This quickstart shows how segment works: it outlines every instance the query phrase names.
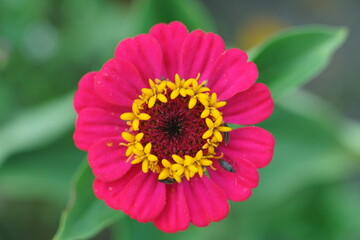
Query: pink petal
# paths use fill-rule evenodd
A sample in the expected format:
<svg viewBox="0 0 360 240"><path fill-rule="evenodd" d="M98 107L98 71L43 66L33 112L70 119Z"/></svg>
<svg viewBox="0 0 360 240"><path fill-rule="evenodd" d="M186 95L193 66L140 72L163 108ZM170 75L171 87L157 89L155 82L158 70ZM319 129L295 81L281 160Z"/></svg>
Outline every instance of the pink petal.
<svg viewBox="0 0 360 240"><path fill-rule="evenodd" d="M116 49L115 53L115 57L119 59L125 59L129 61L134 64L139 71L144 81L147 83L149 79L162 78L163 72L163 65L162 52L159 44L154 37L147 34L141 34L132 39L130 38L124 40L120 42Z"/></svg>
<svg viewBox="0 0 360 240"><path fill-rule="evenodd" d="M239 93L227 100L227 104L221 110L223 114L225 122L236 124L245 125L256 124L268 118L272 114L274 107L274 103L269 90L267 86L261 83L255 83L252 87L245 91Z"/></svg>
<svg viewBox="0 0 360 240"><path fill-rule="evenodd" d="M208 168L209 174L210 175L212 180L221 187L221 189L225 192L226 196L229 200L236 201L243 201L247 199L251 196L252 193L251 188L247 187L244 186L238 179L234 172L232 173L225 170L218 164L213 165L217 165L215 170Z"/></svg>
<svg viewBox="0 0 360 240"><path fill-rule="evenodd" d="M82 109L87 108L99 108L107 110L120 112L124 111L124 109L118 106L109 103L105 101L95 92L94 83L95 77L97 73L98 72L90 72L83 76L80 81L78 85L78 89L74 97L74 107L77 113L79 113Z"/></svg>
<svg viewBox="0 0 360 240"><path fill-rule="evenodd" d="M93 186L94 193L96 197L100 199L105 201L108 206L112 208L117 210L121 210L120 197L120 195L123 190L130 181L141 171L138 167L134 166L125 175L119 179L115 181L111 182L104 182L99 179L95 179Z"/></svg>
<svg viewBox="0 0 360 240"><path fill-rule="evenodd" d="M234 156L231 158L225 155L222 160L224 160L230 164L235 171L236 172L231 174L236 177L236 181L240 184L246 187L253 188L257 187L259 179L259 174L255 165L249 161L242 159L239 158ZM214 164L215 168L218 169L223 168L215 159Z"/></svg>
<svg viewBox="0 0 360 240"><path fill-rule="evenodd" d="M93 184L93 188L95 196L99 199L105 199L108 194L109 193L111 188L109 190L108 184L110 183L102 182L101 180L95 179Z"/></svg>
<svg viewBox="0 0 360 240"><path fill-rule="evenodd" d="M147 173L139 172L127 185L123 190L120 195L120 201L121 209L128 215L132 218L137 220L140 222L148 222L154 220L161 212L164 209L166 201L166 192L165 185L157 180L158 174L154 173Z"/></svg>
<svg viewBox="0 0 360 240"><path fill-rule="evenodd" d="M108 102L121 106L130 108L134 100L141 92L141 88L146 87L148 83L143 80L135 66L131 63L126 60L122 59L112 59L107 62L97 74L95 78L95 89L100 96Z"/></svg>
<svg viewBox="0 0 360 240"><path fill-rule="evenodd" d="M208 81L207 87L218 94L219 99L226 100L233 96L237 93L245 90L252 86L256 80L258 76L257 68L255 64L251 62L247 62L247 54L239 49L229 49L220 56L217 60L209 76Z"/></svg>
<svg viewBox="0 0 360 240"><path fill-rule="evenodd" d="M187 229L189 225L190 219L189 212L184 194L183 184L173 184L166 186L166 203L165 207L161 213L154 221L154 225L161 230L168 233L174 233L178 231L182 231Z"/></svg>
<svg viewBox="0 0 360 240"><path fill-rule="evenodd" d="M118 179L128 172L132 165L131 163L126 161L127 159L125 153L128 148L119 144L125 141L120 138L106 138L99 141L94 144L89 148L88 157L89 163L92 169L95 176L102 181L108 182Z"/></svg>
<svg viewBox="0 0 360 240"><path fill-rule="evenodd" d="M180 22L172 22L168 25L163 23L155 25L150 31L150 35L156 38L160 45L162 49L164 62L164 77L170 79L174 79L175 74L179 73L180 65L180 55L182 47L184 41L186 36L188 35L188 31L185 25Z"/></svg>
<svg viewBox="0 0 360 240"><path fill-rule="evenodd" d="M271 134L267 131L261 128L257 127L244 127L242 128L236 129L230 132L230 142L226 145L222 145L218 147L219 151L224 153L229 159L244 159L249 161L254 164L258 168L262 168L269 164L272 158L274 150L275 140Z"/></svg>
<svg viewBox="0 0 360 240"><path fill-rule="evenodd" d="M201 227L206 226L212 221L219 221L226 217L228 213L229 209L229 205L226 197L223 191L214 182L204 175L203 177L196 176L192 178L189 182L187 180L183 183L187 202L190 214L190 219L193 224Z"/></svg>
<svg viewBox="0 0 360 240"><path fill-rule="evenodd" d="M82 150L87 151L90 146L96 142L104 138L121 136L121 134L127 127L124 121L120 119L120 114L118 113L106 111L102 109L96 108L86 108L80 112L76 121L75 128L74 139L76 146Z"/></svg>
<svg viewBox="0 0 360 240"><path fill-rule="evenodd" d="M225 50L225 46L223 40L217 35L213 33L209 33L205 34L202 30L195 30L188 35L185 40L182 50L181 62L182 68L180 76L185 79L190 78L195 78L199 72L201 75L200 79L203 80L208 79L212 68L216 60Z"/></svg>

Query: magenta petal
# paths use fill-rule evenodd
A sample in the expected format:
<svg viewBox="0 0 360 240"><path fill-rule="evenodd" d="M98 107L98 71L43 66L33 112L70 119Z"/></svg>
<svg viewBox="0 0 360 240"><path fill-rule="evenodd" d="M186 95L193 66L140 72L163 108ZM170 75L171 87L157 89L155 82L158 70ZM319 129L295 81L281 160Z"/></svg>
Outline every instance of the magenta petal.
<svg viewBox="0 0 360 240"><path fill-rule="evenodd" d="M231 173L236 179L237 182L245 187L253 188L257 187L259 179L259 174L255 165L249 161L247 160L242 159L238 157L232 156L232 158L229 158L226 154L223 158L223 160L224 160L230 164L235 171L234 173ZM218 169L222 171L219 172L224 172L221 170L224 170L222 166L217 162L219 161L214 161L214 166L218 171Z"/></svg>
<svg viewBox="0 0 360 240"><path fill-rule="evenodd" d="M187 229L190 223L190 219L189 212L184 194L184 189L183 184L173 184L171 185L167 185L166 203L165 207L161 213L154 221L154 225L161 230L168 233L174 233L178 231L182 231Z"/></svg>
<svg viewBox="0 0 360 240"><path fill-rule="evenodd" d="M105 101L95 92L94 83L95 77L97 73L98 72L92 72L85 74L81 79L78 85L78 89L75 94L74 99L74 107L76 112L79 113L82 109L87 108L99 108L112 111L122 112L124 109L118 106L109 103Z"/></svg>
<svg viewBox="0 0 360 240"><path fill-rule="evenodd" d="M219 221L226 217L228 213L229 209L229 205L226 197L223 191L211 180L206 176L201 177L195 176L188 182L186 181L182 184L184 185L185 195L187 202L190 214L190 220L194 225L202 227L208 225L212 221Z"/></svg>
<svg viewBox="0 0 360 240"><path fill-rule="evenodd" d="M183 183L184 187L186 200L187 200L190 217L190 221L195 225L201 227L203 227L209 225L211 221L207 215L205 211L201 205L201 203L198 203L198 200L196 195L194 194L189 182L185 182ZM190 179L193 181L194 178Z"/></svg>
<svg viewBox="0 0 360 240"><path fill-rule="evenodd" d="M217 35L213 33L205 33L200 30L195 30L189 34L186 38L182 49L181 64L182 68L180 76L185 79L192 78L196 77L199 72L201 75L200 79L204 80L208 79L212 68L216 60L225 50L225 46L222 38Z"/></svg>
<svg viewBox="0 0 360 240"><path fill-rule="evenodd" d="M95 176L102 181L108 182L109 181L113 181L121 177L128 172L132 165L131 163L126 161L127 159L125 153L128 148L119 144L125 141L120 138L107 138L99 141L94 144L89 148L88 157L89 163L92 169Z"/></svg>
<svg viewBox="0 0 360 240"><path fill-rule="evenodd" d="M145 34L141 34L132 39L130 38L124 40L120 42L116 49L115 57L119 59L125 59L129 61L134 64L139 71L144 81L148 83L148 79L153 79L157 78L161 79L163 74L163 65L162 52L159 44L155 38L149 35Z"/></svg>
<svg viewBox="0 0 360 240"><path fill-rule="evenodd" d="M148 222L154 220L161 212L164 209L166 201L166 193L165 184L161 183L157 180L158 174L154 173L150 173L144 174L143 172L139 172L128 184L121 193L120 197L120 201L121 209L128 215L132 218L137 220L140 222Z"/></svg>
<svg viewBox="0 0 360 240"><path fill-rule="evenodd" d="M108 102L121 106L130 108L135 98L141 93L141 88L147 87L147 81L143 80L135 66L131 63L123 59L112 59L107 62L97 74L95 78L95 89L98 94Z"/></svg>
<svg viewBox="0 0 360 240"><path fill-rule="evenodd" d="M173 79L176 73L179 73L180 65L180 55L183 43L185 38L188 34L188 31L184 24L180 22L172 22L168 25L163 23L155 25L150 31L150 35L156 38L162 48L164 64L164 78Z"/></svg>
<svg viewBox="0 0 360 240"><path fill-rule="evenodd" d="M251 188L243 186L243 184L238 179L234 172L232 173L225 170L218 164L213 165L217 165L215 170L210 169L208 170L212 180L221 187L221 189L225 192L226 196L229 200L236 201L243 201L247 199L251 196L252 193Z"/></svg>
<svg viewBox="0 0 360 240"><path fill-rule="evenodd" d="M227 100L227 104L221 110L223 114L225 122L236 124L245 125L256 124L268 118L272 114L274 107L274 103L269 90L267 86L261 83L255 83L252 87L245 91L239 93Z"/></svg>
<svg viewBox="0 0 360 240"><path fill-rule="evenodd" d="M105 199L108 194L109 191L113 188L109 189L106 182L102 182L101 180L95 179L93 184L93 188L95 196L99 199Z"/></svg>
<svg viewBox="0 0 360 240"><path fill-rule="evenodd" d="M112 208L117 210L121 210L120 197L120 195L122 191L126 186L136 175L139 172L139 168L135 167L132 167L124 176L117 180L112 182L104 182L99 179L95 179L93 186L94 193L96 197L105 201L108 206Z"/></svg>
<svg viewBox="0 0 360 240"><path fill-rule="evenodd" d="M121 134L127 126L126 126L125 122L120 119L120 114L118 113L106 111L102 109L94 108L86 108L80 112L76 121L76 127L74 135L74 140L77 147L83 150L87 151L90 146L96 142L104 138L121 136Z"/></svg>
<svg viewBox="0 0 360 240"><path fill-rule="evenodd" d="M249 161L254 164L258 168L262 168L269 164L272 158L274 150L275 140L273 136L267 131L261 128L257 127L245 127L237 129L230 132L230 140L228 144L219 146L219 151L224 153L229 159L244 159Z"/></svg>
<svg viewBox="0 0 360 240"><path fill-rule="evenodd" d="M247 62L247 54L239 49L229 49L220 56L217 60L211 73L209 77L207 86L211 89L218 94L218 98L222 100L226 100L233 96L237 93L245 90L252 86L256 80L258 76L257 68L255 64L251 62Z"/></svg>

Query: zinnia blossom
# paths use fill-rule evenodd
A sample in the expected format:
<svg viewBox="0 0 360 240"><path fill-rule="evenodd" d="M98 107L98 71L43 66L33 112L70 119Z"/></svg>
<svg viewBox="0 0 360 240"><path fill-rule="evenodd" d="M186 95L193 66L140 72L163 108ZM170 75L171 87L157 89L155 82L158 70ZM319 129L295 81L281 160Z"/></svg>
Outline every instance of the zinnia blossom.
<svg viewBox="0 0 360 240"><path fill-rule="evenodd" d="M111 208L122 211L140 222L153 222L161 231L174 232L187 229L190 223L202 227L225 218L229 210L228 200L243 201L250 197L253 188L257 186L259 177L257 169L266 166L272 158L274 146L274 140L271 134L259 127L251 126L233 129L227 124L251 125L261 122L271 115L274 104L267 86L256 82L258 72L255 64L247 60L247 54L239 49L225 49L224 42L218 35L197 30L190 33L180 21L171 23L155 25L148 34L142 34L130 39L126 39L119 43L115 52L115 57L104 64L100 71L86 74L81 80L75 96L74 105L78 115L74 139L77 147L88 152L88 160L95 176L93 188L96 196L104 201Z"/></svg>

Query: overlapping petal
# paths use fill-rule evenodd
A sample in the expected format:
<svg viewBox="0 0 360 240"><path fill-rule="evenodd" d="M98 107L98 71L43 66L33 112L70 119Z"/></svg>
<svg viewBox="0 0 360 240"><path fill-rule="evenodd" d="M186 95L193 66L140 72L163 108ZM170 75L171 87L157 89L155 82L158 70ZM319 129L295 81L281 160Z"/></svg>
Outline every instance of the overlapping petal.
<svg viewBox="0 0 360 240"><path fill-rule="evenodd" d="M121 59L112 59L107 62L97 74L95 78L95 89L98 94L104 99L108 102L119 106L131 108L132 103L134 98L136 98L141 92L141 88L145 87L147 83L141 76L139 72L135 66L127 60Z"/></svg>
<svg viewBox="0 0 360 240"><path fill-rule="evenodd" d="M165 23L158 24L151 28L150 35L156 38L160 45L162 50L163 55L164 69L164 78L173 79L176 73L179 73L180 65L180 55L184 41L187 35L188 35L188 31L184 24L180 22L173 22L169 24L163 24Z"/></svg>
<svg viewBox="0 0 360 240"><path fill-rule="evenodd" d="M123 211L132 218L137 220L140 222L148 222L154 220L161 212L164 208L166 203L166 191L165 184L160 183L157 179L158 175L154 173L145 174L140 170L137 175L130 181L122 191L120 195L119 203Z"/></svg>
<svg viewBox="0 0 360 240"><path fill-rule="evenodd" d="M132 165L131 163L127 161L125 154L127 148L119 144L124 141L120 138L105 138L97 142L89 148L88 157L89 163L92 169L95 176L102 181L108 182L109 181L113 181L120 178L128 172Z"/></svg>
<svg viewBox="0 0 360 240"><path fill-rule="evenodd" d="M216 170L209 169L209 176L210 174L212 180L218 185L219 185L226 195L226 196L229 200L236 201L244 201L250 197L252 193L252 191L250 187L245 186L238 180L238 176L233 173L227 171L217 164L214 164L218 166Z"/></svg>
<svg viewBox="0 0 360 240"><path fill-rule="evenodd" d="M207 86L211 89L218 94L219 99L223 100L227 100L233 96L237 93L244 91L252 86L255 82L258 76L257 68L255 64L251 62L247 62L247 55L244 51L237 49L229 49L222 54L216 61L212 70L208 78L208 82Z"/></svg>
<svg viewBox="0 0 360 240"><path fill-rule="evenodd" d="M118 210L122 210L121 205L120 199L121 197L120 195L122 191L131 180L139 173L139 169L135 166L133 166L128 172L119 179L111 182L106 182L102 181L99 179L95 179L93 186L94 193L96 197L105 201L107 205L114 209Z"/></svg>
<svg viewBox="0 0 360 240"><path fill-rule="evenodd" d="M127 126L125 124L120 118L120 113L112 112L97 108L85 108L80 112L76 121L76 126L74 136L74 140L77 147L83 150L87 151L91 145L102 139L110 137L115 137L120 136Z"/></svg>
<svg viewBox="0 0 360 240"><path fill-rule="evenodd" d="M259 175L256 166L249 161L235 157L231 159L224 156L224 160L228 162L232 167L235 171L236 172L229 172L224 169L219 163L215 161L213 165L216 169L216 171L220 171L217 173L224 175L225 177L229 177L231 176L236 183L244 187L249 188L253 188L257 187L259 179Z"/></svg>
<svg viewBox="0 0 360 240"><path fill-rule="evenodd" d="M78 85L78 89L74 97L74 107L76 112L79 113L82 109L87 108L99 108L111 111L115 111L120 112L124 111L124 108L111 104L105 101L95 92L94 83L97 72L92 72L85 74L81 79Z"/></svg>
<svg viewBox="0 0 360 240"><path fill-rule="evenodd" d="M218 149L229 159L243 159L248 161L254 164L258 168L264 167L269 164L272 158L274 150L275 140L273 136L267 131L259 127L247 127L239 128L234 130L229 133L230 139L229 143L227 145L223 144Z"/></svg>
<svg viewBox="0 0 360 240"><path fill-rule="evenodd" d="M274 103L269 90L267 86L261 83L255 83L253 86L245 91L238 93L229 99L228 98L226 106L221 109L224 117L225 122L242 125L249 125L256 124L268 118L272 114L274 107Z"/></svg>
<svg viewBox="0 0 360 240"><path fill-rule="evenodd" d="M228 213L229 209L229 205L226 197L223 191L211 180L206 176L201 177L195 176L188 182L186 181L182 183L184 186L184 191L189 210L190 216L190 220L194 225L202 227L206 226L212 221L219 221L224 218L225 218Z"/></svg>
<svg viewBox="0 0 360 240"><path fill-rule="evenodd" d="M137 68L141 75L144 81L147 83L149 79L153 79L157 78L161 79L163 75L163 56L162 51L159 44L154 37L147 34L142 34L133 38L129 38L124 40L120 42L116 49L115 56L118 59L125 59L131 62Z"/></svg>
<svg viewBox="0 0 360 240"><path fill-rule="evenodd" d="M181 56L181 63L180 74L182 78L186 79L191 78L195 78L200 72L200 80L206 80L210 78L210 72L213 67L215 62L218 58L225 50L225 46L222 38L217 35L213 33L205 33L200 30L195 30L188 35L185 40L183 46Z"/></svg>
<svg viewBox="0 0 360 240"><path fill-rule="evenodd" d="M166 185L166 203L165 207L161 213L154 221L154 225L158 228L165 232L172 233L179 231L182 231L188 228L190 222L190 218L188 206L184 193L184 184L175 184L171 185Z"/></svg>

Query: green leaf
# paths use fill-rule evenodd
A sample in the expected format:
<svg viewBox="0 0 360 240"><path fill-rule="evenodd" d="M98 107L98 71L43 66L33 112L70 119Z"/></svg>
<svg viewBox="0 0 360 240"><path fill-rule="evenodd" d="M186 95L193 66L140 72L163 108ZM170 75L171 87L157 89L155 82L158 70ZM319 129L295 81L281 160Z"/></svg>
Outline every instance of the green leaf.
<svg viewBox="0 0 360 240"><path fill-rule="evenodd" d="M37 200L50 202L65 207L69 191L69 187L73 176L80 163L80 159L84 157L85 153L76 148L72 140L72 131L67 131L63 136L52 143L39 148L12 155L3 165L0 170L0 196L10 201L17 200L30 201Z"/></svg>
<svg viewBox="0 0 360 240"><path fill-rule="evenodd" d="M15 119L3 125L0 129L0 166L8 156L16 152L18 152L33 149L45 145L61 136L71 128L75 120L75 116L72 105L73 92L58 99L54 100L36 108L21 112Z"/></svg>
<svg viewBox="0 0 360 240"><path fill-rule="evenodd" d="M307 92L299 91L285 97L284 100L278 103L272 116L260 125L273 134L276 140L276 144L274 157L270 165L261 171L261 183L253 199L260 201L265 198L271 203L282 201L287 197L314 183L320 183L339 180L347 176L355 169L359 166L358 153L351 148L344 139L342 132L343 126L347 125L348 121L342 118L325 102ZM356 139L360 139L359 135Z"/></svg>
<svg viewBox="0 0 360 240"><path fill-rule="evenodd" d="M60 52L62 58L66 59L71 58L72 62L76 63L79 69L78 73L83 75L86 70L90 71L101 67L109 58L113 57L114 52L117 45L121 40L134 34L134 24L130 19L131 13L123 1L108 1L105 3L102 1L95 1L79 0L75 1L69 0L65 0L62 4L62 13L64 17L64 32L62 41L63 43ZM78 17L79 12L81 12L81 18ZM74 73L74 69L71 76L73 79ZM67 63L63 67L68 68ZM62 64L58 62L55 64Z"/></svg>
<svg viewBox="0 0 360 240"><path fill-rule="evenodd" d="M258 82L263 82L269 86L275 99L284 94L301 86L319 74L328 64L335 50L342 45L347 36L347 30L344 28L324 26L313 26L297 27L281 32L250 52L250 59L256 63L259 71L259 77Z"/></svg>
<svg viewBox="0 0 360 240"><path fill-rule="evenodd" d="M106 227L117 221L124 215L120 212L109 208L106 204L95 197L92 190L92 186L94 178L91 170L86 161L83 162L75 176L74 183L69 200L68 206L63 213L58 231L53 239L56 240L63 240L84 239L92 237Z"/></svg>
<svg viewBox="0 0 360 240"><path fill-rule="evenodd" d="M303 118L313 121L315 125L320 125L324 129L334 134L334 138L338 141L341 146L345 148L354 155L360 156L360 151L358 144L360 141L360 122L355 121L341 116L339 112L334 107L324 100L308 91L304 90L298 90L284 100L278 103L281 107Z"/></svg>
<svg viewBox="0 0 360 240"><path fill-rule="evenodd" d="M190 30L198 29L199 28L206 31L214 31L213 23L210 17L205 8L200 1L196 0L138 0L134 2L134 21L136 21L137 29L141 32L147 32L155 24L163 22L167 23L175 20L183 22Z"/></svg>

